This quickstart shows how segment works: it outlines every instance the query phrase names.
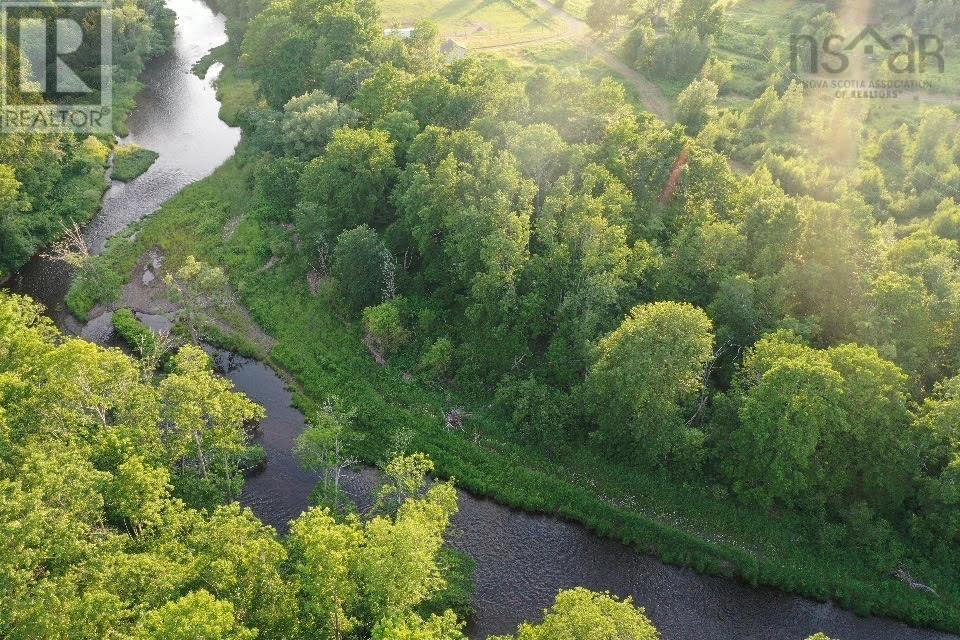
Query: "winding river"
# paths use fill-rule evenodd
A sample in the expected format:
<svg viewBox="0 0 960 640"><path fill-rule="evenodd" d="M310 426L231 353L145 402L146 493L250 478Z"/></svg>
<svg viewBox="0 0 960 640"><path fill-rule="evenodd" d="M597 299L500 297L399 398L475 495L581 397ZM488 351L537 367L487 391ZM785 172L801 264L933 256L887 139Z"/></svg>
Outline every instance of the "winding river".
<svg viewBox="0 0 960 640"><path fill-rule="evenodd" d="M690 570L669 566L615 542L595 537L583 527L544 516L533 516L461 493L460 507L450 539L454 545L477 559L475 613L469 632L472 638L513 631L520 621L537 619L559 589L580 585L632 597L646 610L667 640L801 640L819 630L839 640L957 640L956 636L909 628L899 623L879 618L860 618L839 608L772 591L750 589L733 580L700 576ZM198 0L166 0L179 17L174 50L151 64L145 76L146 87L130 120L130 141L160 152L160 159L146 174L126 185L114 182L105 197L102 211L86 229L87 240L98 253L108 238L153 211L187 185L205 177L232 155L241 134L218 120L218 104L212 84L219 69L214 66L204 80L191 74L192 65L212 48L225 42L224 20ZM306 509L315 478L298 467L291 452L296 437L305 427L304 417L292 407L292 395L275 372L261 363L213 349L218 368L269 413L259 438L269 455L267 469L249 479L243 499L264 521L284 530L288 521ZM62 307L71 274L60 265L37 257L14 278L9 287L44 302L63 329L81 332ZM375 472L366 470L348 476L346 487L362 504L376 483ZM104 343L110 338L108 325L96 332L87 326L82 333ZM164 317L143 317L149 324L162 325Z"/></svg>

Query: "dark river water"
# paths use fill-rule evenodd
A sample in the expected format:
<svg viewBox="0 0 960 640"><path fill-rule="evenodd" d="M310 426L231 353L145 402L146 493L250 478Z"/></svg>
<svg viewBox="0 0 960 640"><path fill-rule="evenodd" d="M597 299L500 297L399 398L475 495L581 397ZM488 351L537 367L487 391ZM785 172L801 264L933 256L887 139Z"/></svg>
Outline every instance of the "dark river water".
<svg viewBox="0 0 960 640"><path fill-rule="evenodd" d="M460 507L450 539L455 546L471 554L477 562L475 616L468 631L473 639L513 631L521 621L538 619L560 589L581 585L632 597L645 609L667 640L801 640L819 630L839 640L957 640L956 636L912 629L896 622L877 618L863 619L829 604L821 604L769 590L753 590L728 579L699 576L690 570L669 566L612 541L598 538L582 527L545 516L531 516L461 492ZM206 176L232 155L241 134L220 121L212 83L218 68L201 81L189 70L210 49L225 42L224 21L198 0L166 0L178 16L177 42L172 52L151 64L145 78L146 88L130 121L130 141L160 152L160 158L147 174L128 184L114 183L104 200L103 210L87 229L87 239L98 252L108 238L148 214L187 185ZM270 458L265 470L249 479L243 499L263 520L284 531L287 522L305 510L316 478L300 469L291 453L294 440L305 427L304 417L292 406L292 395L275 372L261 363L212 349L221 371L254 400L265 407L268 415L259 438ZM63 328L76 331L62 308L71 273L48 261L36 258L11 282L11 288L30 295L46 304ZM376 473L368 469L349 475L346 488L362 504L376 485ZM83 333L103 342L110 340L109 316L103 316ZM142 317L155 327L169 322L165 317Z"/></svg>

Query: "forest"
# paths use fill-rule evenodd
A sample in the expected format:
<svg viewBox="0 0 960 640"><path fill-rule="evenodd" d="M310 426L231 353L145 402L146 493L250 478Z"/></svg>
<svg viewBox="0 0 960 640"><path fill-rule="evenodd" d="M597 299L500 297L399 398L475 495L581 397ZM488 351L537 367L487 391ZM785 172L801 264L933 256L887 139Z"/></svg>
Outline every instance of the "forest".
<svg viewBox="0 0 960 640"><path fill-rule="evenodd" d="M632 70L660 79L673 98L675 123L642 110L623 82L492 54L445 58L439 25L420 20L407 38L389 34L377 0L218 0L231 41L215 53L226 64L218 90L244 141L228 165L82 265L66 303L79 318L117 301L145 251L160 247L172 263L165 285L182 308L179 351L148 330L128 311L117 311L113 325L140 358L65 336L26 298L0 294L0 525L3 529L0 636L14 638L370 638L380 640L460 640L470 611L462 567L446 540L457 506L456 485L520 508L560 515L674 563L952 632L960 631L960 111L948 97L885 113L816 95L789 66L787 44L733 28L729 7L704 0L587 2L584 19ZM216 375L199 341L243 347L293 374L312 425L297 443L298 458L323 476L311 507L280 534L237 504L246 474L264 460L251 441L264 411ZM5 138L6 213L0 216L0 277L14 271L63 229L94 214L113 141L64 136ZM541 622L521 625L516 640L659 638L640 602L578 588L560 592ZM129 87L149 60L169 46L173 23L161 3L131 3L118 41ZM956 3L877 3L874 11L898 26L958 37ZM219 292L233 293L278 345L267 354L223 334ZM383 483L369 512L352 505L332 473L350 460L379 464ZM837 32L843 3L801 1L792 29L821 36ZM649 507L610 506L606 490ZM443 421L425 417L421 406L442 407ZM412 429L407 450L393 446L405 429Z"/></svg>
<svg viewBox="0 0 960 640"><path fill-rule="evenodd" d="M958 123L948 108L928 108L914 127L904 124L868 140L852 180L836 180L828 165L814 181L804 153L784 156L770 143L752 175L739 177L715 148L722 141L633 112L616 82L591 83L543 69L516 68L483 56L445 64L436 56L435 29L422 24L408 41L383 37L373 3L355 2L349 26L326 16L327 3L273 3L251 19L243 37L241 60L266 102L244 114L260 215L266 224L292 224L300 252L385 354L402 353L423 376L493 400L518 437L546 448L595 447L622 463L685 481L721 483L733 499L766 509L798 510L852 541L873 540L878 554L897 553L896 531L937 558L956 558L957 526L958 294L957 184L960 138L942 135ZM781 94L769 88L729 131L729 141L803 123L790 86ZM674 20L697 14L694 0L679 3Z"/></svg>
<svg viewBox="0 0 960 640"><path fill-rule="evenodd" d="M0 297L0 385L4 402L0 418L0 566L4 567L0 591L0 634L9 639L122 637L143 640L252 640L256 638L348 638L460 640L462 624L451 609L443 609L450 570L441 553L450 518L458 508L452 483L428 481L429 460L414 455L393 460L374 515L337 517L327 508L315 507L296 519L284 539L236 504L237 471L243 469L247 431L263 411L214 373L205 351L184 345L158 377L148 362L60 334L34 302L7 294ZM576 588L561 594L541 625L521 627L516 638L590 637L653 640L659 637L651 622L630 602Z"/></svg>

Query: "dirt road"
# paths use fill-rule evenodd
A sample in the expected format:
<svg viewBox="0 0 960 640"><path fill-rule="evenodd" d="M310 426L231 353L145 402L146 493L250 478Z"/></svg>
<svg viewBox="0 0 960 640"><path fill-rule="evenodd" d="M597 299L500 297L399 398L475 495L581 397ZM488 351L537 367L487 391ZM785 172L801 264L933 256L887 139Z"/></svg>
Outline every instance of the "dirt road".
<svg viewBox="0 0 960 640"><path fill-rule="evenodd" d="M589 56L598 58L638 92L648 110L667 122L674 122L674 117L671 102L656 85L627 65L614 54L608 51L593 37L591 29L586 23L553 4L548 0L534 0L534 2L560 22L563 28L563 37L581 46Z"/></svg>

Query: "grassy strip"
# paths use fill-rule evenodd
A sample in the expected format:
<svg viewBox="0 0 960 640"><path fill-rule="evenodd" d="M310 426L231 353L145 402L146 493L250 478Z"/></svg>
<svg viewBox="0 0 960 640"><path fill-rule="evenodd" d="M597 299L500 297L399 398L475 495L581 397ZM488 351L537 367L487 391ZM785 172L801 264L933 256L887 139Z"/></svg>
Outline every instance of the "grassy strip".
<svg viewBox="0 0 960 640"><path fill-rule="evenodd" d="M201 79L205 78L210 69L214 64L234 55L232 42L228 42L212 49L193 66L192 72Z"/></svg>
<svg viewBox="0 0 960 640"><path fill-rule="evenodd" d="M124 308L116 311L112 318L112 324L118 336L132 349L136 351L155 351L160 347L156 336L150 328L140 321L130 309Z"/></svg>
<svg viewBox="0 0 960 640"><path fill-rule="evenodd" d="M159 156L157 152L143 148L137 145L131 144L118 146L115 150L112 178L122 182L128 182L140 176L150 168Z"/></svg>
<svg viewBox="0 0 960 640"><path fill-rule="evenodd" d="M701 572L735 577L754 585L767 585L823 601L832 600L863 615L880 613L917 625L960 631L960 605L956 569L918 556L905 558L911 573L938 590L939 599L911 590L888 575L891 568L869 545L846 548L821 532L812 531L808 521L797 516L760 513L732 504L717 486L677 486L667 479L645 474L641 468L614 465L585 449L559 460L549 459L518 440L482 407L475 409L463 398L403 380L403 370L377 367L362 344L359 326L341 321L327 297L310 295L305 266L297 256L288 256L268 269L273 247L291 244L284 230L261 224L250 211L248 168L235 158L203 182L193 185L133 230L113 240L94 271L102 280L80 280L70 293L71 306L96 303L96 293L130 277L140 255L156 246L166 254L168 267L176 267L189 255L224 267L233 285L259 324L278 341L268 361L291 374L298 383L297 403L307 412L332 393L358 408L358 427L366 434L358 454L370 463L386 456L399 431L414 434L412 446L433 457L442 475L456 478L459 485L480 496L490 496L503 504L581 522L598 534L617 539L669 563L692 567ZM446 430L442 417L445 407L469 406L473 416L465 433ZM243 218L228 242L221 233L227 221Z"/></svg>

